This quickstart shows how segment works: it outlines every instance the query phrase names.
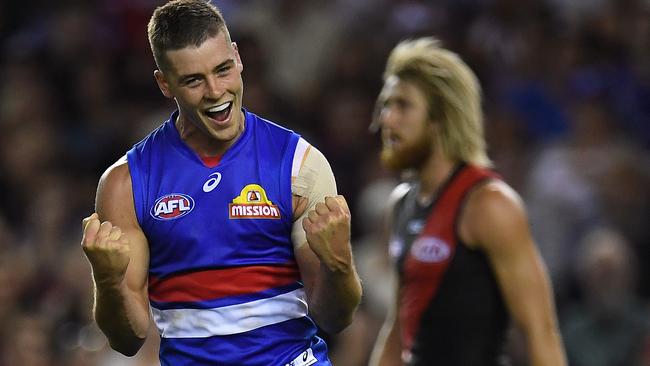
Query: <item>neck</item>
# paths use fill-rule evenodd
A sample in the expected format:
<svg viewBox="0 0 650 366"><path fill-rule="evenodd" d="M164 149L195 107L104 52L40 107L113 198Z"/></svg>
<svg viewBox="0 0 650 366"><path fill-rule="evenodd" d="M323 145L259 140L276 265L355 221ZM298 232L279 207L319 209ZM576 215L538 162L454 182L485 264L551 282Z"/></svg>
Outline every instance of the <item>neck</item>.
<svg viewBox="0 0 650 366"><path fill-rule="evenodd" d="M223 141L211 136L208 132L204 131L191 122L180 113L175 121L175 125L182 141L186 143L196 154L202 157L212 157L222 155L234 144L241 135L245 127L242 125L239 132L236 137L230 140ZM240 120L244 122L244 116L242 111L242 115Z"/></svg>
<svg viewBox="0 0 650 366"><path fill-rule="evenodd" d="M457 164L457 162L445 157L439 152L434 152L419 170L417 175L420 186L418 198L424 202L427 202L434 198L434 197L443 183L444 184L453 171Z"/></svg>

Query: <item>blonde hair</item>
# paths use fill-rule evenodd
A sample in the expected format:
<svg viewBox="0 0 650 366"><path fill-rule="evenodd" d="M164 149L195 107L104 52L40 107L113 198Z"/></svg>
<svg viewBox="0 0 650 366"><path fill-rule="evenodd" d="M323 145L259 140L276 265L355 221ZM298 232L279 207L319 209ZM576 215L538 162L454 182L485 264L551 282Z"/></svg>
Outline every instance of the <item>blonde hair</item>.
<svg viewBox="0 0 650 366"><path fill-rule="evenodd" d="M491 166L492 164L486 153L486 145L483 129L483 116L481 106L481 90L476 76L458 55L442 47L437 39L430 37L419 38L419 39L402 41L392 51L388 59L383 81L393 75L416 84L429 98L429 117L441 127L437 138L443 152L448 158L483 167Z"/></svg>

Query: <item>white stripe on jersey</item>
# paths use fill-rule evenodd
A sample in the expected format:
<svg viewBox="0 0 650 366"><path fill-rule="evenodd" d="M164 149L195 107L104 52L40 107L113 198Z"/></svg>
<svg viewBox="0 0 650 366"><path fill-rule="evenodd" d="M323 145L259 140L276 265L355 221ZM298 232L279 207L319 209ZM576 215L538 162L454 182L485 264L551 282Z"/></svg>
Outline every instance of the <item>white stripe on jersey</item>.
<svg viewBox="0 0 650 366"><path fill-rule="evenodd" d="M294 154L292 166L292 171L291 176L294 177L298 176L299 171L306 156L306 152L310 145L307 141L302 138L300 138L297 144Z"/></svg>
<svg viewBox="0 0 650 366"><path fill-rule="evenodd" d="M305 298L304 288L296 290L273 297L239 304L209 309L174 309L162 310L151 307L154 320L162 338L201 338L213 336L237 334L253 330L265 326L279 323L285 321L306 316L308 312L308 308Z"/></svg>

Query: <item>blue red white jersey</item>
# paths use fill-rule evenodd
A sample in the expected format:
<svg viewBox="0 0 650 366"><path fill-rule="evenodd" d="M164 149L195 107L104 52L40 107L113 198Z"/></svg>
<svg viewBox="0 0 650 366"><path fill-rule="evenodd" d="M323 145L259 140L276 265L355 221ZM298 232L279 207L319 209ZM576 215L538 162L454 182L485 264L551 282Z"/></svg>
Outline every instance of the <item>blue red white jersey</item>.
<svg viewBox="0 0 650 366"><path fill-rule="evenodd" d="M326 345L316 334L317 328L309 317L305 293L293 251L291 232L293 222L291 180L295 154L307 144L295 133L245 111L245 129L241 136L223 156L217 166L207 167L198 155L183 142L174 124L177 112L127 153L137 219L148 240L150 252L148 293L153 317L161 336L160 357L162 365L290 365L294 366L329 365Z"/></svg>

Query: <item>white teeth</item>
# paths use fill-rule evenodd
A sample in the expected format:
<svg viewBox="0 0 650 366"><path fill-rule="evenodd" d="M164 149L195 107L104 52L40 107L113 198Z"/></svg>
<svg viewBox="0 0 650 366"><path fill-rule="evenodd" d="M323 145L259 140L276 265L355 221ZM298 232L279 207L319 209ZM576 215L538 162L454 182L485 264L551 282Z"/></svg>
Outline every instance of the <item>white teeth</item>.
<svg viewBox="0 0 650 366"><path fill-rule="evenodd" d="M215 107L209 108L207 111L211 113L216 113L224 110L228 108L232 103L233 102L228 102L226 103L225 103Z"/></svg>

